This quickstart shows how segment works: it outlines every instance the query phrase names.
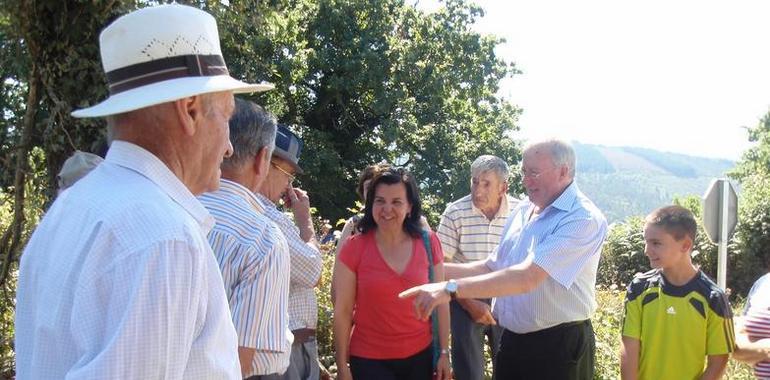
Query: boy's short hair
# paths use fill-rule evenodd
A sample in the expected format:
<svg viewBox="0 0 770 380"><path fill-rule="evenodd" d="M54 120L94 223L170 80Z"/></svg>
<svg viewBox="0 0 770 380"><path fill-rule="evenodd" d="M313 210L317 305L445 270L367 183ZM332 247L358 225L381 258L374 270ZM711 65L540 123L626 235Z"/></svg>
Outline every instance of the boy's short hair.
<svg viewBox="0 0 770 380"><path fill-rule="evenodd" d="M678 241L687 236L694 242L697 232L697 223L691 211L683 207L675 205L671 205L656 209L645 218L645 223L659 227L671 235Z"/></svg>

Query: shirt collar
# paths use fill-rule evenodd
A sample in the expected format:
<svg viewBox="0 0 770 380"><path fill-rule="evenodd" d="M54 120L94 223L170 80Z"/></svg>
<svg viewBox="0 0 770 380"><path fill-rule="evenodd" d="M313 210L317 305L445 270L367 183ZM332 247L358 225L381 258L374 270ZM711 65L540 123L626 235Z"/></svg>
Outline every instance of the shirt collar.
<svg viewBox="0 0 770 380"><path fill-rule="evenodd" d="M265 196L258 192L255 192L254 194L256 198L261 204L265 209L271 207L277 210L277 206L269 199Z"/></svg>
<svg viewBox="0 0 770 380"><path fill-rule="evenodd" d="M145 177L155 184L175 202L188 212L199 225L206 235L215 223L214 219L183 183L162 161L150 152L139 146L125 141L116 140L111 143L105 159L106 163L114 164L136 172Z"/></svg>
<svg viewBox="0 0 770 380"><path fill-rule="evenodd" d="M234 194L246 200L257 211L261 213L264 212L264 207L261 201L257 197L258 194L256 194L244 186L236 182L222 178L220 181L220 191Z"/></svg>
<svg viewBox="0 0 770 380"><path fill-rule="evenodd" d="M547 206L540 212L541 214L552 207L564 211L570 211L574 206L578 191L577 185L573 179L573 182L563 191L561 195L554 200L551 204ZM530 199L526 197L526 200L520 203L520 209L528 212L536 206L532 203Z"/></svg>
<svg viewBox="0 0 770 380"><path fill-rule="evenodd" d="M497 211L494 218L504 217L508 217L510 213L508 198L508 194L506 192L502 198L501 202ZM474 205L472 193L467 196L469 197L472 210L477 214L486 216L481 209Z"/></svg>
<svg viewBox="0 0 770 380"><path fill-rule="evenodd" d="M563 191L561 195L554 200L549 207L553 207L557 209L565 211L569 211L573 208L577 194L578 189L576 184L574 180L564 191Z"/></svg>

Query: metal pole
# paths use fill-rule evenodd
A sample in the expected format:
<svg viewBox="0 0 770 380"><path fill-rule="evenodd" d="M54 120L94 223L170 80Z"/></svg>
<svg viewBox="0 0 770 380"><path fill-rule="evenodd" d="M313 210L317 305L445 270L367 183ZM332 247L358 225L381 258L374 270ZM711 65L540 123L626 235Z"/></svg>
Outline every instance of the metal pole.
<svg viewBox="0 0 770 380"><path fill-rule="evenodd" d="M725 179L722 180L720 209L719 216L719 226L718 261L718 286L725 290L726 286L727 256L728 224L728 211L729 202L728 198L729 194L729 182Z"/></svg>

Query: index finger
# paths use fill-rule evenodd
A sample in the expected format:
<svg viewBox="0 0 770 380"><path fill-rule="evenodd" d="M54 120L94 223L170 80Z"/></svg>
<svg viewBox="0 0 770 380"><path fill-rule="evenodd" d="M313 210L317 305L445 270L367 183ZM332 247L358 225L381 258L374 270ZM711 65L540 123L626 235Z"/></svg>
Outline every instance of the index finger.
<svg viewBox="0 0 770 380"><path fill-rule="evenodd" d="M403 299L405 298L409 298L417 295L417 294L420 290L419 286L405 290L399 294L399 298Z"/></svg>

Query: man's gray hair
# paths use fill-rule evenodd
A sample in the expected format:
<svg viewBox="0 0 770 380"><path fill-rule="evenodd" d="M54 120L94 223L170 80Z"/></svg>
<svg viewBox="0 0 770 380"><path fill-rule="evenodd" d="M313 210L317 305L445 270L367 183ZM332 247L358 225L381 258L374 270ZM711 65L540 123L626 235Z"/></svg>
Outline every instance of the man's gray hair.
<svg viewBox="0 0 770 380"><path fill-rule="evenodd" d="M230 140L233 146L233 155L223 160L222 167L226 169L236 169L251 161L256 154L264 147L268 147L268 157L272 155L274 149L277 124L275 117L253 102L235 98L235 110L229 122Z"/></svg>
<svg viewBox="0 0 770 380"><path fill-rule="evenodd" d="M548 153L554 165L558 167L561 166L566 166L569 172L570 178L575 178L576 157L574 149L570 143L560 139L552 138L548 139L540 140L529 143L524 148L523 153L525 154L530 150L536 148L544 148Z"/></svg>
<svg viewBox="0 0 770 380"><path fill-rule="evenodd" d="M510 173L508 164L502 159L496 156L490 155L482 155L475 159L471 166L471 175L474 176L479 175L484 172L490 171L496 174L502 182L507 182Z"/></svg>

